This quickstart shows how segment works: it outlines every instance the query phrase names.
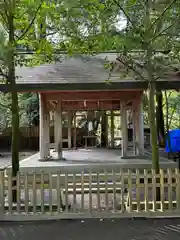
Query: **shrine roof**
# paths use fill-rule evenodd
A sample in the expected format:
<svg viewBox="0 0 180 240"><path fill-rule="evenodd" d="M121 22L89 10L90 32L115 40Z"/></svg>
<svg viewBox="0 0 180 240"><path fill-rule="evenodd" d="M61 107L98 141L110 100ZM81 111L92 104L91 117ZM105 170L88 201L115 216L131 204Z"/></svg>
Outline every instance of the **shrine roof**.
<svg viewBox="0 0 180 240"><path fill-rule="evenodd" d="M16 67L16 80L18 91L39 91L70 90L93 90L136 89L147 89L148 83L144 81L133 80L131 79L122 80L118 71L114 71L110 73L109 70L104 67L107 61L113 61L117 58L113 54L109 54L106 58L105 54L101 54L94 56L79 56L69 57L65 56L59 61L54 62L50 64L44 64L39 66L31 67ZM176 77L172 77L174 78L157 81L157 87L163 89L180 89L180 82ZM8 85L4 84L0 84L0 91L8 91Z"/></svg>

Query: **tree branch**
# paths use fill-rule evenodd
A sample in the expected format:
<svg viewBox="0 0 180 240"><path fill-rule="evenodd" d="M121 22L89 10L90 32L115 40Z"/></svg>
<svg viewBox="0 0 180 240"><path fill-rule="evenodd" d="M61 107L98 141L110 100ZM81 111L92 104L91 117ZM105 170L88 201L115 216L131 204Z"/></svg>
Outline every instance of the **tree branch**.
<svg viewBox="0 0 180 240"><path fill-rule="evenodd" d="M26 29L21 35L18 39L17 37L17 41L22 40L24 37L28 32L31 28L35 21L37 14L41 7L43 2L43 0L41 0L41 1L38 7L35 12L34 16L28 27Z"/></svg>
<svg viewBox="0 0 180 240"><path fill-rule="evenodd" d="M151 30L154 25L157 24L158 21L161 20L161 19L165 14L172 6L177 0L173 0L164 10L160 16L153 22L148 31Z"/></svg>
<svg viewBox="0 0 180 240"><path fill-rule="evenodd" d="M118 0L113 0L114 2L120 9L124 14L127 19L132 25L133 27L134 23L133 22L124 9L120 4Z"/></svg>
<svg viewBox="0 0 180 240"><path fill-rule="evenodd" d="M16 53L16 54L29 55L37 54L36 51L30 50L18 50L17 48ZM118 53L116 54L124 53L124 50L118 50L120 51L113 50L109 50L111 51L99 51L95 52L98 54L102 53L105 54ZM65 50L63 50L56 48L58 49L54 49L53 54L67 54L69 53ZM128 52L131 53L142 53L146 52L143 50L139 50L135 49ZM155 53L163 53L163 54L167 51L162 49L158 49L153 51ZM77 55L78 54L82 53L80 51L76 51Z"/></svg>
<svg viewBox="0 0 180 240"><path fill-rule="evenodd" d="M167 92L163 94L166 94L167 99L170 97L173 92L174 91L170 91L169 90L168 95L167 97ZM165 102L163 105L163 108L166 104Z"/></svg>
<svg viewBox="0 0 180 240"><path fill-rule="evenodd" d="M178 17L174 22L174 23L170 25L166 28L164 29L151 39L150 42L152 42L159 37L163 35L163 33L164 33L169 29L178 21L179 21L180 18Z"/></svg>
<svg viewBox="0 0 180 240"><path fill-rule="evenodd" d="M3 13L1 14L1 16L3 18L4 21L7 26L8 26L8 17L10 17L8 16L8 12L7 12L7 1L4 0L4 13L5 13L5 17L3 16ZM6 18L5 18L6 17Z"/></svg>
<svg viewBox="0 0 180 240"><path fill-rule="evenodd" d="M142 74L138 71L131 65L130 65L126 62L125 62L119 57L118 57L115 59L124 65L124 66L128 66L128 68L132 70L132 72L133 70L135 74L136 73L144 82L145 80L145 79Z"/></svg>
<svg viewBox="0 0 180 240"><path fill-rule="evenodd" d="M124 14L127 19L131 24L134 28L134 29L138 29L137 28L135 24L131 19L124 9L120 4L118 1L119 0L114 0L114 2L120 9ZM144 39L144 37L141 31L140 33L140 38L141 36L143 42ZM138 31L140 28L139 26Z"/></svg>
<svg viewBox="0 0 180 240"><path fill-rule="evenodd" d="M3 78L8 78L8 75L5 74L1 68L0 69L0 76L5 77Z"/></svg>
<svg viewBox="0 0 180 240"><path fill-rule="evenodd" d="M172 120L173 118L173 116L176 110L177 103L176 101L173 105L173 109L170 116L170 119L168 115L169 124L168 122L168 127L170 130Z"/></svg>
<svg viewBox="0 0 180 240"><path fill-rule="evenodd" d="M5 105L1 103L0 102L0 106L7 109L11 109L10 105Z"/></svg>
<svg viewBox="0 0 180 240"><path fill-rule="evenodd" d="M49 36L51 36L59 32L57 31L56 31L49 33L41 35L43 36L41 37L45 38Z"/></svg>

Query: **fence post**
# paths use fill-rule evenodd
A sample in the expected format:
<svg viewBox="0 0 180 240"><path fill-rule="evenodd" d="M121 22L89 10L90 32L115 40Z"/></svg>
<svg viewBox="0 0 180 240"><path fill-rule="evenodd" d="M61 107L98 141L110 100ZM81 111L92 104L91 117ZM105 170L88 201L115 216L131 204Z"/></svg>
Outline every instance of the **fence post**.
<svg viewBox="0 0 180 240"><path fill-rule="evenodd" d="M159 175L157 179L156 175L156 173L154 169L151 170L152 178L152 195L153 207L153 211L156 212L157 208L156 199L157 201L157 193L156 195L157 187L157 180L158 178L159 179Z"/></svg>
<svg viewBox="0 0 180 240"><path fill-rule="evenodd" d="M168 178L168 210L172 211L173 206L172 201L172 171L169 167L167 170Z"/></svg>
<svg viewBox="0 0 180 240"><path fill-rule="evenodd" d="M163 213L164 209L164 170L162 169L160 169L160 188L161 202L161 210Z"/></svg>
<svg viewBox="0 0 180 240"><path fill-rule="evenodd" d="M149 202L148 195L148 173L147 169L144 169L144 195L145 209L144 208L145 212L148 212L149 208L149 204L148 206Z"/></svg>
<svg viewBox="0 0 180 240"><path fill-rule="evenodd" d="M180 211L180 173L179 168L176 168L176 205L177 211Z"/></svg>

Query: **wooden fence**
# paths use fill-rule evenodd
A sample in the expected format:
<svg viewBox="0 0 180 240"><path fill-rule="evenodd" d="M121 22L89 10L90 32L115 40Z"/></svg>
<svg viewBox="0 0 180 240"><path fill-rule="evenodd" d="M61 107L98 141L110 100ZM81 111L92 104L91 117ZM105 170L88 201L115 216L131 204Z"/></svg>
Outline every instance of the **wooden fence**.
<svg viewBox="0 0 180 240"><path fill-rule="evenodd" d="M62 167L38 168L33 171L27 168L20 171L15 179L11 177L11 169L0 173L0 220L27 220L56 219L89 218L93 217L100 218L142 217L167 216L180 216L180 174L178 169L161 169L160 174L156 175L154 171L150 169L132 169L126 168L122 169L116 166L108 165L104 168L100 167L95 166L87 167L83 171L77 168ZM17 203L13 203L12 198L12 190L16 190L17 198ZM12 181L16 180L16 186L12 187Z"/></svg>
<svg viewBox="0 0 180 240"><path fill-rule="evenodd" d="M39 128L38 126L34 126L32 127L21 127L20 130L20 148L21 150L25 149L34 150L38 150L39 148ZM12 130L11 128L7 128L3 130L3 131L0 135L0 149L7 149L11 147L11 142ZM76 146L84 146L84 140L83 136L87 136L87 132L82 128L78 128L77 126L76 131ZM150 141L149 136L149 129L145 129L145 145L149 145ZM54 128L52 125L50 128L50 142L53 143L54 141ZM63 130L63 139L68 139L68 128L64 127ZM132 138L133 134L132 129L128 129L128 137L129 141L132 141ZM73 145L73 141L74 129L73 127L71 130L72 141L72 145ZM65 148L67 147L67 143L63 143L63 144Z"/></svg>
<svg viewBox="0 0 180 240"><path fill-rule="evenodd" d="M38 150L39 148L39 127L34 126L32 127L21 127L20 130L20 148L21 150L25 149L34 150ZM6 128L0 135L0 149L7 149L11 147L11 143L12 129L10 128ZM86 132L84 132L84 129L78 128L76 128L76 132L77 136L76 138L77 142L77 146L82 145L83 137L85 134L86 136ZM54 141L54 127L50 127L50 142L53 143ZM68 139L68 128L63 127L63 139ZM74 130L73 128L71 129L72 133L71 132L72 139L72 146L73 144L73 138ZM63 143L64 147L66 148L68 144L67 143Z"/></svg>

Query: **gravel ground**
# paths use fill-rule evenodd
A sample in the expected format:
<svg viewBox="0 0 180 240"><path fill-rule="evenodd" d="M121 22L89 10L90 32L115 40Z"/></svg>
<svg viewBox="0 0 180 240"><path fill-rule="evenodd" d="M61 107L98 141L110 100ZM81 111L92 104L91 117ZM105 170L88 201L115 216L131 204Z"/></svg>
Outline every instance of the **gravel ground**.
<svg viewBox="0 0 180 240"><path fill-rule="evenodd" d="M180 219L163 219L155 220L151 219L121 220L101 220L91 219L89 220L72 220L50 221L44 222L22 223L11 223L13 222L5 223L0 222L0 240L43 240L60 240L58 239L67 240L114 240L118 239L129 240L170 240L168 239L179 240L180 238Z"/></svg>

